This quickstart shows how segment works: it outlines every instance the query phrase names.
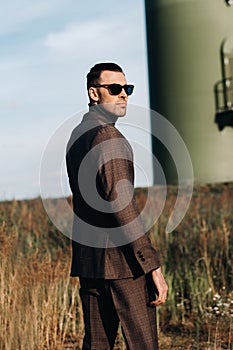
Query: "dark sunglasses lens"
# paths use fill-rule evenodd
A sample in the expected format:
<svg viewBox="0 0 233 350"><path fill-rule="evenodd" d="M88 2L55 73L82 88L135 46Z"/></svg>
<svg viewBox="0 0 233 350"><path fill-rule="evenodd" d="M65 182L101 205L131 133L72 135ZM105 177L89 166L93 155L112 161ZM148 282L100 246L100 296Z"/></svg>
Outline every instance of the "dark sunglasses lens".
<svg viewBox="0 0 233 350"><path fill-rule="evenodd" d="M125 88L125 91L128 96L132 94L133 92L134 86L132 85L125 85L124 90Z"/></svg>
<svg viewBox="0 0 233 350"><path fill-rule="evenodd" d="M111 84L110 86L109 84L109 89L111 94L113 95L117 95L121 93L122 89L122 86L119 84Z"/></svg>
<svg viewBox="0 0 233 350"><path fill-rule="evenodd" d="M122 89L123 87L125 91L125 92L128 96L132 94L133 92L134 86L132 85L128 85L122 86L119 84L112 84L108 86L109 88L110 93L113 95L117 95L121 93Z"/></svg>

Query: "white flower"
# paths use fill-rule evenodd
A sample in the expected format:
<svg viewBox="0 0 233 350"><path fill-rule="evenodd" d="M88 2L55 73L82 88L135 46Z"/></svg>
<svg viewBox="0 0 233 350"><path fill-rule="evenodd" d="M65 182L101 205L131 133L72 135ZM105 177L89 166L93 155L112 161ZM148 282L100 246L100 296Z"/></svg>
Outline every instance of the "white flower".
<svg viewBox="0 0 233 350"><path fill-rule="evenodd" d="M217 300L221 298L222 297L218 294L216 294L213 296L213 300Z"/></svg>

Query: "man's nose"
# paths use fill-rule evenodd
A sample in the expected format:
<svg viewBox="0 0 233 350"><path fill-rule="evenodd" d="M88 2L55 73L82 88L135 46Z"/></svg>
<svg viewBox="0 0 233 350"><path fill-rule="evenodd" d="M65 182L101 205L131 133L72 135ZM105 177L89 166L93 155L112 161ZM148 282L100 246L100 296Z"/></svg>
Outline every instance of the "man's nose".
<svg viewBox="0 0 233 350"><path fill-rule="evenodd" d="M119 97L124 99L128 98L128 96L125 91L123 87L122 90L119 96Z"/></svg>

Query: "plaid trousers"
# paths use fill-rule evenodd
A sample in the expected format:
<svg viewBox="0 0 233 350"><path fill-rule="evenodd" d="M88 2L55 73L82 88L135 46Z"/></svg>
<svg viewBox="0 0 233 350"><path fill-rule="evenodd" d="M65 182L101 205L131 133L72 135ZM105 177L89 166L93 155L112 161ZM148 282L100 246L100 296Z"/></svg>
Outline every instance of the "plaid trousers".
<svg viewBox="0 0 233 350"><path fill-rule="evenodd" d="M154 307L149 306L149 302L155 299L155 297L150 274L134 278L117 279L113 280L80 278L80 295L82 303L84 317L85 333L82 350L112 350L116 339L119 322L121 323L122 330L127 346L127 350L158 350L158 342L156 322L156 313Z"/></svg>

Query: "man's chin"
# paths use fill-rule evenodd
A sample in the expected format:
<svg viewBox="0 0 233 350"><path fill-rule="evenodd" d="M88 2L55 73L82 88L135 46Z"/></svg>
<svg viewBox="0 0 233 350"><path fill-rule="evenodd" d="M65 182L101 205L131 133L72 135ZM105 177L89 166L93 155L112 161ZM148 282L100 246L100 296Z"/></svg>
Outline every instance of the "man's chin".
<svg viewBox="0 0 233 350"><path fill-rule="evenodd" d="M120 114L116 116L120 118L121 118L125 117L126 113L126 112L124 114Z"/></svg>
<svg viewBox="0 0 233 350"><path fill-rule="evenodd" d="M116 111L117 113L115 114L119 117L123 117L127 114L126 113L127 108L126 107L122 107L120 108Z"/></svg>
<svg viewBox="0 0 233 350"><path fill-rule="evenodd" d="M106 112L111 114L115 116L116 117L124 117L126 114L127 106L122 104L123 105L104 104L101 104L97 106L99 106L103 108Z"/></svg>

